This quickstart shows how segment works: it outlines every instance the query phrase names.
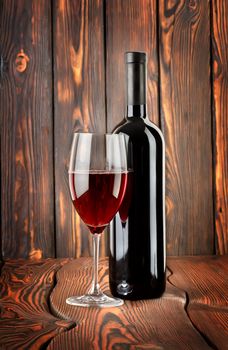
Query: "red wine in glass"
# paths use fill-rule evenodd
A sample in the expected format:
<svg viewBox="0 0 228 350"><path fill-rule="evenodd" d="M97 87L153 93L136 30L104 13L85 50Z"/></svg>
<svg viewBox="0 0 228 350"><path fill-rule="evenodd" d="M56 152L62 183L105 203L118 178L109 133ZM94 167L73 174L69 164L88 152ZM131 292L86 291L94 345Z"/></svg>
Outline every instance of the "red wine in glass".
<svg viewBox="0 0 228 350"><path fill-rule="evenodd" d="M128 163L127 159L128 137L122 134L103 134L81 133L75 133L74 136L71 150L69 168L69 185L72 202L81 219L85 222L93 236L93 252L94 258L93 279L91 288L86 294L79 296L71 296L66 299L66 302L71 305L87 307L108 307L121 306L124 302L120 299L111 297L103 293L99 285L98 278L99 245L100 235L104 229L110 222L118 211L126 191L128 174Z"/></svg>
<svg viewBox="0 0 228 350"><path fill-rule="evenodd" d="M116 214L123 199L127 184L127 172L100 171L92 170L89 172L75 172L69 174L69 185L72 199L74 206L81 218L93 234L102 232L112 219L115 214Z"/></svg>

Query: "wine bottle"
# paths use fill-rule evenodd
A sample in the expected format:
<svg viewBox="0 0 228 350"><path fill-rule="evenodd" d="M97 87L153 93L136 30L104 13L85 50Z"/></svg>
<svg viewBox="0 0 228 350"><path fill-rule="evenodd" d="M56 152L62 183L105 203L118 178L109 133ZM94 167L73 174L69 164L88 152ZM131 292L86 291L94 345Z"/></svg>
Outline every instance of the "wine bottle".
<svg viewBox="0 0 228 350"><path fill-rule="evenodd" d="M150 121L147 115L146 100L146 68L147 60L146 53L140 52L126 52L125 56L127 89L127 107L126 118L115 128L114 133L124 133L128 135L132 149L132 161L133 171L129 175L127 189L123 202L110 227L109 281L111 293L120 298L134 300L160 297L165 289L166 278L165 274L166 262L165 236L165 147L163 135L159 128Z"/></svg>

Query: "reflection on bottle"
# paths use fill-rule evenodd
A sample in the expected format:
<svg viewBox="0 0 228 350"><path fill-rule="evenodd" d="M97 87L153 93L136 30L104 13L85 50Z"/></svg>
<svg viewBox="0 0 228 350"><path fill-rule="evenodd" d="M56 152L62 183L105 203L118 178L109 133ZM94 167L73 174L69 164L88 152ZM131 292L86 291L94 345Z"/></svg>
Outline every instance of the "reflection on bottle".
<svg viewBox="0 0 228 350"><path fill-rule="evenodd" d="M116 224L120 227L116 230L117 236L115 240L116 244L115 248L115 252L111 250L111 255L115 256L117 262L121 267L122 277L120 283L117 285L118 293L122 295L127 295L132 292L132 287L128 280L129 275L128 252L129 245L128 244L128 219L130 206L132 198L133 177L133 173L131 170L128 174L127 186L124 198L117 215L119 218L119 220L116 220Z"/></svg>
<svg viewBox="0 0 228 350"><path fill-rule="evenodd" d="M119 213L122 224L122 226L126 226L126 223L128 218L131 201L132 197L133 179L133 171L129 171L127 181L127 186L123 201L119 209Z"/></svg>

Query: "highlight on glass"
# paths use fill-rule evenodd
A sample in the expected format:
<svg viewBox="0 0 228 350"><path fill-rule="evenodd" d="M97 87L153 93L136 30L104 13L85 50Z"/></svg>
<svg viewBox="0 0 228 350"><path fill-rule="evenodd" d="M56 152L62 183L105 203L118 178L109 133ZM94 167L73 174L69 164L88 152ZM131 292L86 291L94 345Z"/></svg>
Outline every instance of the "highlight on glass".
<svg viewBox="0 0 228 350"><path fill-rule="evenodd" d="M123 300L109 296L103 293L99 285L98 278L99 248L100 235L113 218L118 211L124 197L127 185L128 173L128 136L123 134L103 134L81 133L75 133L73 139L70 157L69 170L69 183L71 198L74 206L79 215L86 225L93 236L93 279L91 288L85 295L79 296L72 296L66 299L67 304L87 307L91 306L106 307L111 307L123 305Z"/></svg>

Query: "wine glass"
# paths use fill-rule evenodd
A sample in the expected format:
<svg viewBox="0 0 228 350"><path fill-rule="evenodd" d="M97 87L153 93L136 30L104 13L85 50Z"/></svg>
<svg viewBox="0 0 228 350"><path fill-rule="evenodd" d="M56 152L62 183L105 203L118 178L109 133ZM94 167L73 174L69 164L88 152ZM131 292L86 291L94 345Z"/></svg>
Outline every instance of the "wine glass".
<svg viewBox="0 0 228 350"><path fill-rule="evenodd" d="M91 306L106 307L119 306L123 304L123 300L108 296L101 291L98 281L98 268L100 235L112 219L117 212L122 202L126 190L128 173L127 158L127 136L123 134L103 134L81 133L75 133L73 139L70 157L69 170L69 184L71 196L74 206L79 215L89 229L93 237L93 251L94 259L93 279L91 288L86 295L78 296L73 296L66 299L67 304L87 307Z"/></svg>

